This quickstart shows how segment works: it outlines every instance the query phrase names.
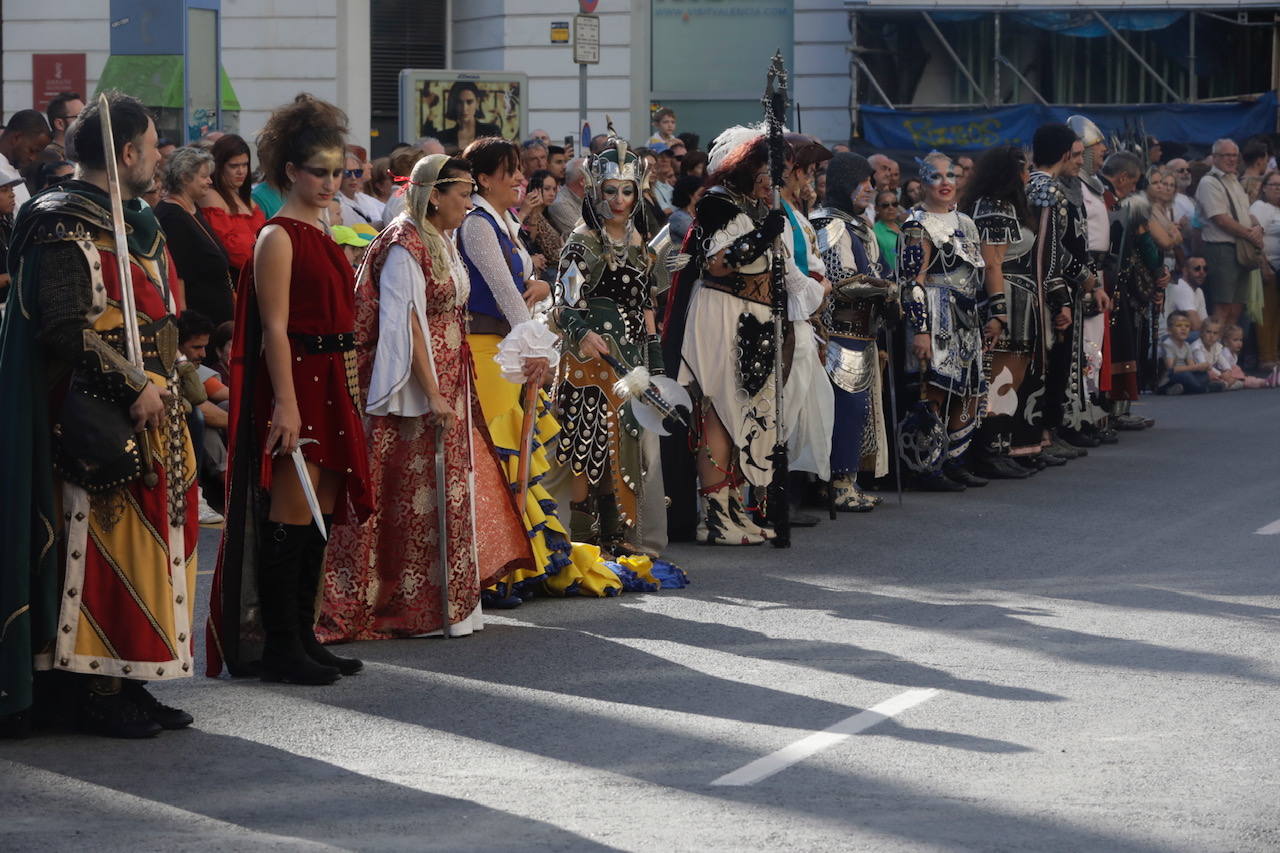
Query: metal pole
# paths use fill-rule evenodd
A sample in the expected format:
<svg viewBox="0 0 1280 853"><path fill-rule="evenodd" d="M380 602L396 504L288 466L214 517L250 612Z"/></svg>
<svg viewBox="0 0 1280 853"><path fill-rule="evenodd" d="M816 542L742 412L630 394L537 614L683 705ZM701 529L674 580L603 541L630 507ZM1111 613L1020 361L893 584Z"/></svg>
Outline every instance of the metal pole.
<svg viewBox="0 0 1280 853"><path fill-rule="evenodd" d="M588 101L587 88L587 64L579 64L579 108L578 112L579 126L579 136L587 119L587 105Z"/></svg>
<svg viewBox="0 0 1280 853"><path fill-rule="evenodd" d="M220 8L214 11L215 17L215 65L214 69L215 81L215 102L214 106L216 118L213 129L221 131L226 126L222 103L221 62L221 12Z"/></svg>
<svg viewBox="0 0 1280 853"><path fill-rule="evenodd" d="M1107 20L1099 11L1093 9L1092 14L1125 49L1132 55L1137 62L1170 96L1176 102L1183 102L1182 97L1164 81L1152 67Z"/></svg>
<svg viewBox="0 0 1280 853"><path fill-rule="evenodd" d="M1018 69L1010 60L1002 55L996 55L996 61L1005 65L1013 74L1018 81L1022 83L1039 102L1043 105L1048 105L1048 102L1040 93Z"/></svg>
<svg viewBox="0 0 1280 853"><path fill-rule="evenodd" d="M852 67L850 77L850 115L851 123L849 141L859 136L858 128L859 116L859 70L864 67L859 53L858 34L858 12L850 11L850 19Z"/></svg>
<svg viewBox="0 0 1280 853"><path fill-rule="evenodd" d="M922 10L921 13L928 25L967 81L973 91L986 107L991 105L975 79L940 30L929 13Z"/></svg>
<svg viewBox="0 0 1280 853"><path fill-rule="evenodd" d="M993 74L995 103L999 105L1004 103L1001 85L1000 63L1001 47L1002 20L1000 12L995 12L994 17L994 38L993 55L994 63Z"/></svg>
<svg viewBox="0 0 1280 853"><path fill-rule="evenodd" d="M1273 14L1272 29L1272 91L1280 91L1280 29L1277 25L1280 21L1280 17ZM1277 110L1275 128L1280 131L1280 109Z"/></svg>
<svg viewBox="0 0 1280 853"><path fill-rule="evenodd" d="M872 87L887 106L893 109L897 109L878 82L865 62L860 56L855 55L853 60L857 68L860 68L866 75Z"/></svg>

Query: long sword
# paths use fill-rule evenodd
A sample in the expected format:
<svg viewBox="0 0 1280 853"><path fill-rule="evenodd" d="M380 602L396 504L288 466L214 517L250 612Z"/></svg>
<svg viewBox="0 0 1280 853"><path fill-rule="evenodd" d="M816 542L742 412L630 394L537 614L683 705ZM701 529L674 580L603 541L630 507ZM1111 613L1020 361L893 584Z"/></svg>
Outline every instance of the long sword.
<svg viewBox="0 0 1280 853"><path fill-rule="evenodd" d="M894 466L898 501L900 508L903 503L903 492L901 464L901 458L898 452L900 427L897 415L898 411L897 404L895 369L895 361L896 355L893 348L893 333L891 324L886 322L884 326L886 348L889 353L889 359L885 371L888 383L891 410L889 419L891 428L893 432L893 442Z"/></svg>
<svg viewBox="0 0 1280 853"><path fill-rule="evenodd" d="M124 217L122 193L111 121L109 101L105 92L98 97L98 106L108 182L118 281L121 289L120 307L124 322L126 357L135 368L145 373L134 293ZM143 464L143 484L149 488L158 484L158 476L155 472L148 431L144 429L138 434Z"/></svg>
<svg viewBox="0 0 1280 853"><path fill-rule="evenodd" d="M445 431L442 423L437 422L435 429L435 465L436 485L438 558L440 563L441 581L442 636L446 639L453 638L450 609L447 520L448 516L447 499L447 486L445 480L445 456L444 439Z"/></svg>

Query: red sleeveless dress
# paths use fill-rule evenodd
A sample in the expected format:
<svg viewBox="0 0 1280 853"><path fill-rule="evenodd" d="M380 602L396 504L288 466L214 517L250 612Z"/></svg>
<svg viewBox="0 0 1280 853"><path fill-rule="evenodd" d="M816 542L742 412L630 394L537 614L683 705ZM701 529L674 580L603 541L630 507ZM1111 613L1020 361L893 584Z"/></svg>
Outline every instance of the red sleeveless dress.
<svg viewBox="0 0 1280 853"><path fill-rule="evenodd" d="M277 217L266 223L280 226L289 236L293 245L288 330L290 341L293 382L301 420L301 438L317 440L302 446L307 462L344 475L346 495L359 517L364 517L370 507L366 487L368 477L367 450L362 423L363 404L359 390L354 343L355 315L355 291L353 270L343 252L329 235L297 219ZM264 448L275 396L265 359L258 360L254 408L255 443L258 448ZM313 352L307 343L310 337L341 335L351 335L352 348L344 351ZM242 273L239 299L256 301L256 290L253 286L253 264L247 265ZM263 457L261 486L270 487L271 459ZM340 499L335 513L342 520L346 501Z"/></svg>

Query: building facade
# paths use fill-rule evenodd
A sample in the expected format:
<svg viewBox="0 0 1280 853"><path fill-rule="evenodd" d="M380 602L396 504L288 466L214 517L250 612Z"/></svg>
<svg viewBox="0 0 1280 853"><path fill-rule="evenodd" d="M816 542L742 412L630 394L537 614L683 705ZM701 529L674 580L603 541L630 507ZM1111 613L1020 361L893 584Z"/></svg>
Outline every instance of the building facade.
<svg viewBox="0 0 1280 853"><path fill-rule="evenodd" d="M396 142L395 80L401 66L520 72L528 75L528 130L541 127L557 138L577 132L579 78L569 45L552 41L553 24L570 21L579 8L576 0L221 0L221 57L240 104L239 132L251 140L273 108L304 90L340 105L350 117L353 140L381 153ZM640 141L651 133L648 117L654 105L672 106L680 114L680 129L698 131L705 141L727 123L758 121L767 59L778 48L787 56L800 128L829 142L846 142L850 128L849 17L842 0L599 0L601 63L588 67L588 121L598 133L610 116L618 133ZM85 54L86 89L93 93L110 53L111 0L7 0L2 5L3 115L34 105L32 59L36 53Z"/></svg>

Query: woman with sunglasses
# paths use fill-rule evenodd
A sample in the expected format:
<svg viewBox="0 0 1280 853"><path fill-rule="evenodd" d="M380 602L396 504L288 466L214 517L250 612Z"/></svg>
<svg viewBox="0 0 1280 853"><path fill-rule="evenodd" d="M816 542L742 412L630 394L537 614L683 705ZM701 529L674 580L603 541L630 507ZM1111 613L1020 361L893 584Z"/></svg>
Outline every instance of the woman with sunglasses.
<svg viewBox="0 0 1280 853"><path fill-rule="evenodd" d="M337 200L341 206L342 224L350 226L363 223L380 229L383 225L384 205L375 198L363 191L370 177L361 158L357 152L348 148L345 158L341 184Z"/></svg>
<svg viewBox="0 0 1280 853"><path fill-rule="evenodd" d="M947 431L946 451L936 463L915 466L916 488L927 491L962 491L968 486L984 486L988 482L966 468L966 453L978 425L980 395L985 391L982 375L983 342L978 307L981 271L985 265L981 252L979 234L971 217L957 210L957 172L951 158L934 150L918 161L924 201L912 209L906 223L899 271L903 282L903 308L911 334L906 357L906 372L917 376L930 407L942 421Z"/></svg>
<svg viewBox="0 0 1280 853"><path fill-rule="evenodd" d="M873 230L880 252L887 273L896 274L898 255L898 245L901 239L902 230L899 221L899 216L901 209L897 192L893 190L876 192L874 213L875 219Z"/></svg>
<svg viewBox="0 0 1280 853"><path fill-rule="evenodd" d="M342 180L346 118L335 106L303 94L274 112L259 136L259 159L267 179L284 192L285 203L262 231L240 284L232 357L232 397L230 410L227 523L212 595L208 675L218 675L224 662L233 675L256 672L265 680L324 686L362 669L358 660L335 657L317 642L314 632L315 604L325 560L326 538L313 514L322 513L324 524L360 520L372 509L367 487L367 456L356 371L355 291L352 267L329 232L324 215Z"/></svg>

